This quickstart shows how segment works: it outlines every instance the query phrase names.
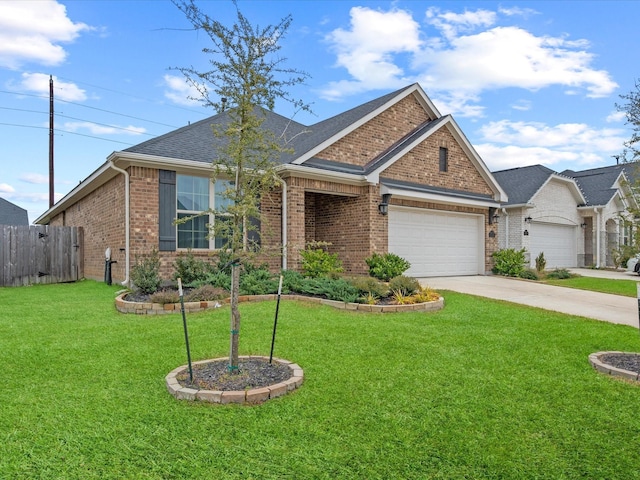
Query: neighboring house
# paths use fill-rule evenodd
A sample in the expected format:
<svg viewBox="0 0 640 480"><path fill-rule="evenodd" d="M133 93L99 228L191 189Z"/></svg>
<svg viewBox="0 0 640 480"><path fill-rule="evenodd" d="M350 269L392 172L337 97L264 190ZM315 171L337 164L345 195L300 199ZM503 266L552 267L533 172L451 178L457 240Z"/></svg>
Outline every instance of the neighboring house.
<svg viewBox="0 0 640 480"><path fill-rule="evenodd" d="M29 225L27 210L20 207L0 197L0 225L25 226Z"/></svg>
<svg viewBox="0 0 640 480"><path fill-rule="evenodd" d="M548 268L582 267L587 266L604 267L614 265L612 254L620 245L629 244L631 231L624 217L630 220L628 210L629 202L634 202L624 164L576 172L569 170L559 173L541 165L525 167L493 172L494 176L508 195L509 201L503 204L499 221L499 248L526 249L528 264L535 268L535 258L543 252Z"/></svg>
<svg viewBox="0 0 640 480"><path fill-rule="evenodd" d="M266 110L264 126L290 139L295 153L282 155L277 164L283 186L261 202L260 241L267 253L262 258L273 269L300 269L300 250L311 241L329 242L331 252L338 254L347 273L367 274L365 259L373 253L394 252L412 262L408 275L421 276L486 274L491 269L492 253L497 249L496 226L492 219L496 208L508 198L451 116L441 115L419 85L413 84L308 127ZM85 242L85 276L102 279L106 247L112 250L114 280L128 281L130 268L138 256L159 249L164 279L170 276L175 257L188 249L196 255L208 256L220 246L220 240L208 238L206 224L216 220L211 217L176 225L174 219L215 206L217 185L210 180L216 147L210 124L225 121L225 112L110 155L107 161L35 222L41 224L83 226Z"/></svg>

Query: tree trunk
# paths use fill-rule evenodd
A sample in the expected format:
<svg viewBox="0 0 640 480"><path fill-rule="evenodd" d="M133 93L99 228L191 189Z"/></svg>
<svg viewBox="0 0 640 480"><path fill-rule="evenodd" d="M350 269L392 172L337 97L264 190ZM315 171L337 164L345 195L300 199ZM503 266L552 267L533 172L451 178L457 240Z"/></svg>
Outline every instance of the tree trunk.
<svg viewBox="0 0 640 480"><path fill-rule="evenodd" d="M230 373L237 374L239 365L239 343L240 321L241 319L238 304L240 273L240 266L233 263L232 266L231 289L231 324L230 347L229 366L228 366Z"/></svg>

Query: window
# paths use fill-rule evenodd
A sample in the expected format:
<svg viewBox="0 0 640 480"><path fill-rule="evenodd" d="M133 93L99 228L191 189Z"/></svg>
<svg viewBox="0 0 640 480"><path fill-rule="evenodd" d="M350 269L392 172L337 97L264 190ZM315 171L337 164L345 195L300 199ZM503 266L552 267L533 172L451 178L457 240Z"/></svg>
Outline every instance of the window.
<svg viewBox="0 0 640 480"><path fill-rule="evenodd" d="M176 215L178 220L198 215L209 209L222 209L232 202L223 196L224 192L233 182L218 180L214 183L207 177L199 177L184 175L177 175L176 187L177 193ZM214 221L223 221L224 216L220 215L215 218L212 214L208 213L201 216L197 216L177 225L177 248L196 249L220 249L225 243L225 238L210 238L210 232L209 225Z"/></svg>
<svg viewBox="0 0 640 480"><path fill-rule="evenodd" d="M447 172L448 170L448 149L444 147L440 147L439 150L439 171L442 172Z"/></svg>

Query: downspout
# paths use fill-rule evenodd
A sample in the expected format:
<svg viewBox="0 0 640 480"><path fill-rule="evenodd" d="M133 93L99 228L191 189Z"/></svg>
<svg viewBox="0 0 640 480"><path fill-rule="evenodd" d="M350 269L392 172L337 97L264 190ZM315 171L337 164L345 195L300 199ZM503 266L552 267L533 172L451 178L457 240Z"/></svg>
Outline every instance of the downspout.
<svg viewBox="0 0 640 480"><path fill-rule="evenodd" d="M125 280L121 282L121 285L129 287L130 265L130 205L130 188L129 173L121 168L115 166L113 160L109 160L109 166L116 171L123 174L125 178Z"/></svg>
<svg viewBox="0 0 640 480"><path fill-rule="evenodd" d="M281 211L282 223L282 229L281 233L283 250L282 251L282 270L287 270L287 238L288 240L287 231L287 211L288 213L287 204L287 185L284 179L278 176L278 180L282 183L282 207Z"/></svg>
<svg viewBox="0 0 640 480"><path fill-rule="evenodd" d="M601 246L600 233L601 220L602 206L599 211L597 207L594 210L596 214L596 226L595 230L596 238L596 268L600 268L600 250Z"/></svg>
<svg viewBox="0 0 640 480"><path fill-rule="evenodd" d="M505 249L509 249L509 216L505 208L502 208L501 211L503 214L505 218Z"/></svg>

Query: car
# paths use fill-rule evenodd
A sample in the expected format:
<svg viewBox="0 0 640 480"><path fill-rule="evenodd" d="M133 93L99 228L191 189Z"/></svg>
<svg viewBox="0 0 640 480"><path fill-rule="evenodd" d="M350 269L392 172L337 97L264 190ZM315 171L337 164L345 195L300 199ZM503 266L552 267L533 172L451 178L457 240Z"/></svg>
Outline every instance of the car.
<svg viewBox="0 0 640 480"><path fill-rule="evenodd" d="M640 275L640 253L632 257L627 261L627 271L632 272L634 272Z"/></svg>

